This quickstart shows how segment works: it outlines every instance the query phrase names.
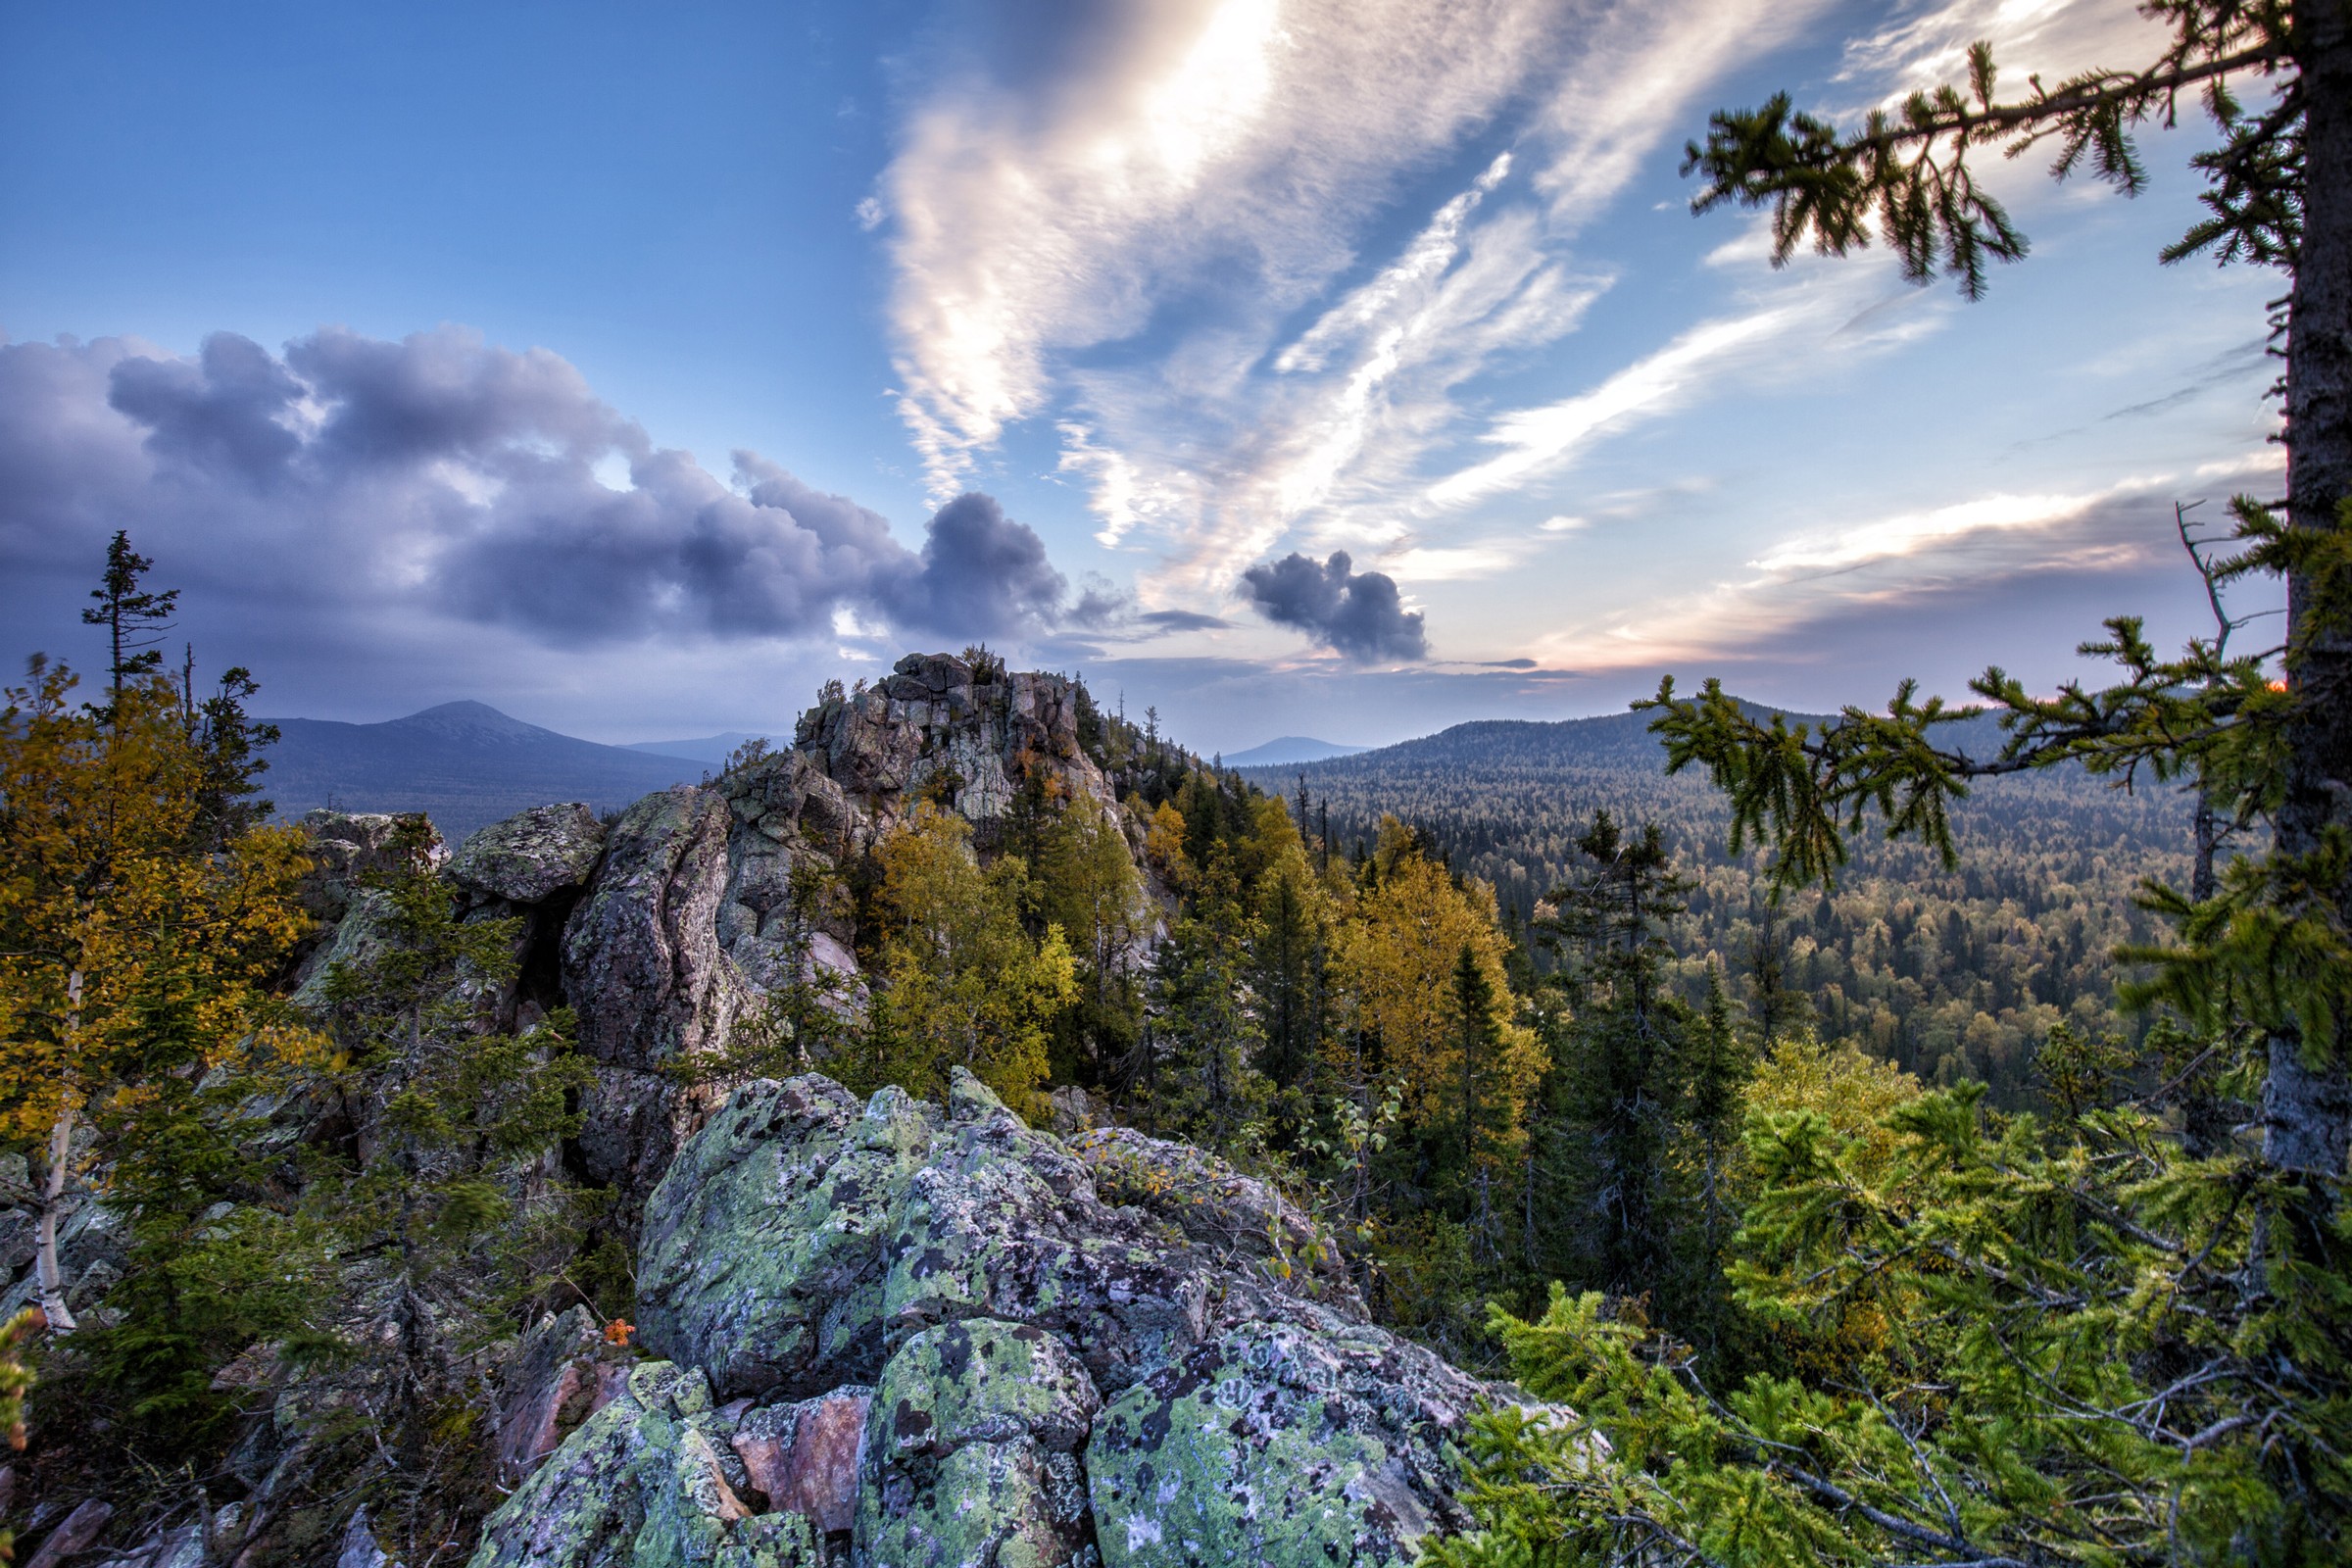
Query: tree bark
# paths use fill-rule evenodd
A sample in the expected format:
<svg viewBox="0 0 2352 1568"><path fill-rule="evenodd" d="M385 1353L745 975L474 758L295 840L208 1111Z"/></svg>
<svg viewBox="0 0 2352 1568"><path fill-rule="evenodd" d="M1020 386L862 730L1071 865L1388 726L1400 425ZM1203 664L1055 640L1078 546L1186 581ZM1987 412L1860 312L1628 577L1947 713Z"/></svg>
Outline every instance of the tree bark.
<svg viewBox="0 0 2352 1568"><path fill-rule="evenodd" d="M51 1331L62 1336L73 1333L78 1325L67 1302L58 1247L58 1224L72 1154L72 1142L76 1116L70 1089L63 1098L49 1138L40 1202L35 1266L40 1304ZM75 967L68 974L68 1041L77 1032L84 975Z"/></svg>
<svg viewBox="0 0 2352 1568"><path fill-rule="evenodd" d="M37 1238L36 1271L39 1301L52 1333L71 1334L78 1326L66 1300L58 1248L58 1224L71 1152L74 1116L71 1105L61 1106L51 1132L41 1192Z"/></svg>
<svg viewBox="0 0 2352 1568"><path fill-rule="evenodd" d="M2352 489L2352 5L2345 0L2296 0L2294 24L2306 115L2303 227L2289 305L2286 399L2287 507L2294 527L2313 530L2337 527L2337 511ZM2277 847L2288 855L2310 854L2330 826L2352 827L2352 634L2335 628L2304 635L2289 660L2288 680L2300 700L2287 725L2287 789L2277 818ZM2276 1168L2332 1178L2344 1175L2352 1131L2352 1055L2340 1031L2336 1041L2305 1041L2283 1035L2271 1039L2263 1109L2265 1161ZM2315 609L2314 584L2300 574L2289 581L2289 626L2305 628ZM2339 908L2352 917L2352 889L2338 890Z"/></svg>

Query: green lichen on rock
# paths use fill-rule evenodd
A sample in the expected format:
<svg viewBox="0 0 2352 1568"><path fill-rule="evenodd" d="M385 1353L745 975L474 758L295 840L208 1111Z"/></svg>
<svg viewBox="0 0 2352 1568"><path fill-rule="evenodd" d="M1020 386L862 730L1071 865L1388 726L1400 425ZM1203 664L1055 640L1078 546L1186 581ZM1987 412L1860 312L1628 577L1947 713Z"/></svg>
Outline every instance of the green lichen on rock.
<svg viewBox="0 0 2352 1568"><path fill-rule="evenodd" d="M517 905L537 904L560 892L585 886L603 851L607 831L588 805L575 803L535 807L470 834L451 858L444 874L464 888Z"/></svg>
<svg viewBox="0 0 2352 1568"><path fill-rule="evenodd" d="M1101 1399L1084 1366L1057 1338L1036 1327L983 1318L941 1326L914 1336L892 1357L876 1390L868 1429L868 1451L948 1453L971 1443L1029 1437L1051 1450L1072 1451L1083 1445Z"/></svg>
<svg viewBox="0 0 2352 1568"><path fill-rule="evenodd" d="M981 1319L937 1326L909 1338L888 1363L869 1409L864 1446L869 1482L861 1491L857 1534L865 1561L944 1568L960 1564L1049 1567L1073 1561L1085 1547L1086 1490L1072 1451L1083 1444L1101 1400L1083 1365L1056 1337L1031 1326Z"/></svg>
<svg viewBox="0 0 2352 1568"><path fill-rule="evenodd" d="M1410 1562L1415 1542L1433 1523L1414 1486L1433 1455L1391 1449L1401 1429L1367 1398L1369 1366L1351 1367L1289 1326L1237 1332L1119 1396L1099 1414L1085 1455L1098 1542L1108 1568L1199 1567L1231 1563L1288 1565Z"/></svg>
<svg viewBox="0 0 2352 1568"><path fill-rule="evenodd" d="M927 1146L926 1113L901 1091L886 1088L864 1105L827 1079L807 1076L780 1083L762 1081L738 1089L672 1165L649 1200L640 1252L639 1326L647 1348L705 1368L720 1395L814 1394L846 1382L870 1381L883 1359L883 1282L886 1216Z"/></svg>
<svg viewBox="0 0 2352 1568"><path fill-rule="evenodd" d="M751 1515L729 1481L724 1418L714 1411L701 1374L662 1361L635 1367L621 1392L571 1435L557 1452L487 1520L470 1568L819 1568L822 1559L808 1523L798 1514Z"/></svg>
<svg viewBox="0 0 2352 1568"><path fill-rule="evenodd" d="M958 1074L944 1112L887 1090L864 1104L819 1076L742 1086L681 1152L648 1201L640 1257L639 1328L646 1347L709 1374L633 1413L602 1412L567 1439L541 1475L605 1469L615 1495L593 1506L554 1481L537 1503L557 1511L559 1555L487 1557L476 1568L640 1568L765 1562L745 1552L816 1550L892 1568L1081 1568L1090 1565L1407 1563L1423 1534L1460 1523L1451 1439L1466 1414L1494 1391L1367 1322L1354 1293L1265 1268L1270 1256L1301 1257L1320 1238L1220 1161L1144 1140L1116 1141L1123 1167L1165 1168L1169 1194L1207 1193L1200 1214L1106 1202L1087 1158L1054 1136L1031 1130L974 1080ZM854 1414L804 1444L802 1427L817 1407ZM601 1532L620 1544L600 1556L575 1548Z"/></svg>
<svg viewBox="0 0 2352 1568"><path fill-rule="evenodd" d="M1078 1560L1087 1546L1086 1490L1076 1461L1068 1454L1051 1453L1026 1438L1007 1443L972 1443L942 1458L892 1467L861 1494L857 1533L858 1561L900 1568L1061 1568Z"/></svg>

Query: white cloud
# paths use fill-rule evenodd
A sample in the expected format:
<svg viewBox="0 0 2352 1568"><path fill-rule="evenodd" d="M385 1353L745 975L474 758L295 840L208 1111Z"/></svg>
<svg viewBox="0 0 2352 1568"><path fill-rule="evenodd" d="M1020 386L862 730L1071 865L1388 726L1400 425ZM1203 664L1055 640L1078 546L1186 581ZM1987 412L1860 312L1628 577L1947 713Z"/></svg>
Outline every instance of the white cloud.
<svg viewBox="0 0 2352 1568"><path fill-rule="evenodd" d="M2046 528L2075 519L2099 502L2123 493L2148 489L2146 481L2128 481L2123 485L2088 495L1991 495L1929 511L1878 519L1834 533L1788 540L1749 564L1769 574L1840 569L1868 563L1906 557L1957 542L1967 535Z"/></svg>
<svg viewBox="0 0 2352 1568"><path fill-rule="evenodd" d="M899 229L893 308L909 423L936 486L951 486L1007 424L1043 410L1054 395L1054 352L1124 338L1148 323L1162 288L1192 288L1203 268L1240 275L1274 315L1295 307L1348 261L1350 229L1387 193L1399 171L1446 152L1465 129L1486 122L1545 53L1558 20L1540 0L1353 0L1277 7L1268 0L1156 0L1112 9L1094 21L1083 72L1045 84L967 79L943 82L911 123L886 180Z"/></svg>
<svg viewBox="0 0 2352 1568"><path fill-rule="evenodd" d="M1662 349L1613 374L1591 392L1548 405L1516 411L1499 417L1481 440L1505 449L1500 455L1448 475L1428 488L1428 500L1439 507L1457 507L1522 485L1565 467L1591 441L1637 418L1661 414L1679 405L1693 387L1712 380L1725 362L1753 354L1758 347L1784 335L1815 314L1786 303L1694 326Z"/></svg>

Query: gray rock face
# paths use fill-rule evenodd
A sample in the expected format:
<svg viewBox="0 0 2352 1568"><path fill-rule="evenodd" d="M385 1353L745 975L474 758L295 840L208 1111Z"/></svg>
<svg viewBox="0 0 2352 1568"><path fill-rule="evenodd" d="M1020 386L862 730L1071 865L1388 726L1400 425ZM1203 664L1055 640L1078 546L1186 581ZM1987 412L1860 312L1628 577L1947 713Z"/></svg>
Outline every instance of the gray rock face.
<svg viewBox="0 0 2352 1568"><path fill-rule="evenodd" d="M478 830L465 841L444 868L444 874L464 888L516 905L537 905L558 894L585 887L604 848L605 830L588 805L573 803L537 807Z"/></svg>
<svg viewBox="0 0 2352 1568"><path fill-rule="evenodd" d="M888 1089L865 1103L814 1075L741 1087L683 1149L647 1202L639 1262L641 1344L668 1360L632 1377L674 1404L659 1443L648 1435L658 1397L636 1391L589 1418L493 1520L475 1568L717 1560L760 1521L789 1515L814 1550L877 1565L1407 1563L1429 1530L1455 1523L1452 1440L1481 1396L1506 1396L1368 1323L1310 1224L1272 1193L1199 1152L1112 1130L1067 1144L1024 1125L969 1075L958 1075L946 1113ZM585 1477L626 1474L629 1499L590 1502Z"/></svg>
<svg viewBox="0 0 2352 1568"><path fill-rule="evenodd" d="M1083 791L1115 808L1108 784L1078 743L1076 685L1058 675L991 671L981 680L962 659L937 653L900 659L891 677L859 695L833 700L802 715L794 746L861 807L877 830L903 817L918 799L940 798L977 823L992 820L1008 810L1026 775L1039 770L1064 795Z"/></svg>
<svg viewBox="0 0 2352 1568"><path fill-rule="evenodd" d="M604 858L564 928L562 956L563 991L579 1018L580 1046L599 1066L580 1143L591 1178L641 1196L714 1097L684 1086L662 1069L682 1056L721 1044L750 995L721 951L715 921L726 878L729 815L724 800L710 791L683 787L647 797L629 808L611 831Z"/></svg>

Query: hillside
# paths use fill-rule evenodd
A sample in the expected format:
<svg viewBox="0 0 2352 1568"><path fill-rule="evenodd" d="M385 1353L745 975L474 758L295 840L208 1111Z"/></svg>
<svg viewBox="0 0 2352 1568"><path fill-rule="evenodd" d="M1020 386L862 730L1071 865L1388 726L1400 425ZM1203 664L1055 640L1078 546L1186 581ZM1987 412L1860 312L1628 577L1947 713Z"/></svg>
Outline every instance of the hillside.
<svg viewBox="0 0 2352 1568"><path fill-rule="evenodd" d="M616 809L652 791L700 778L707 769L691 760L597 744L525 723L478 702L455 702L382 723L361 724L300 718L275 720L282 738L269 750L266 791L284 818L323 806L350 811L425 811L453 845L476 829L535 805L581 800L600 811Z"/></svg>
<svg viewBox="0 0 2352 1568"><path fill-rule="evenodd" d="M1311 737L1283 736L1225 758L1227 765L1243 767L1271 766L1325 760L1362 754L1367 748L1336 744Z"/></svg>
<svg viewBox="0 0 2352 1568"><path fill-rule="evenodd" d="M1808 995L1826 1033L1860 1038L1876 1052L1929 1077L1983 1076L2005 1101L2023 1100L2028 1053L2061 1016L2101 1028L2131 1026L2113 1015L2112 948L2153 935L2152 921L2131 902L2140 877L2186 874L2186 804L2168 792L2127 794L2076 770L1986 782L1954 815L1960 863L1949 871L1924 847L1865 840L1833 896L1791 896L1779 920L1789 985ZM1680 866L1698 883L1673 936L1686 982L1696 985L1711 959L1738 973L1750 963L1763 911L1754 858L1726 855L1729 815L1723 797L1696 772L1669 778L1643 713L1560 721L1477 721L1360 756L1307 764L1243 770L1257 785L1295 800L1302 787L1341 849L1371 840L1383 813L1413 823L1455 868L1493 883L1507 916L1524 922L1574 865L1574 841L1599 808L1628 823L1656 820ZM1998 731L1982 719L1951 730L1948 742L1980 756L1998 746Z"/></svg>

